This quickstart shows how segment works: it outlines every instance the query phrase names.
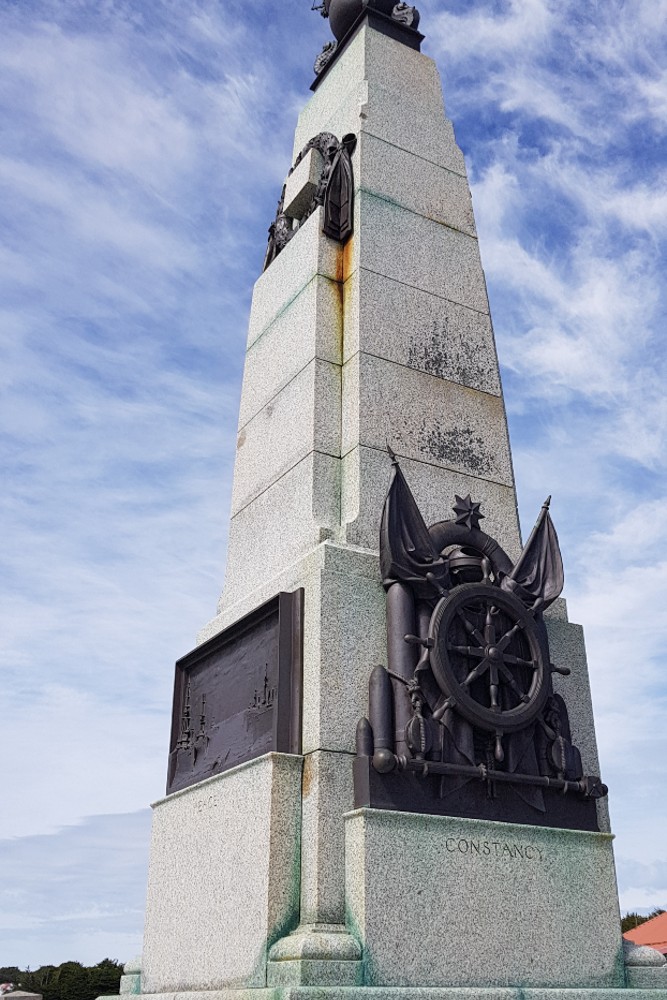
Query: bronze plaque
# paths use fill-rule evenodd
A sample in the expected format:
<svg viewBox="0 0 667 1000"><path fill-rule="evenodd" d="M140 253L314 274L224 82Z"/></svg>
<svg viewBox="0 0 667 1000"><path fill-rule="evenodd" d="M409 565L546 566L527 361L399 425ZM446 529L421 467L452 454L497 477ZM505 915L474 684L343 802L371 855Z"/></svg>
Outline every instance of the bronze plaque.
<svg viewBox="0 0 667 1000"><path fill-rule="evenodd" d="M299 754L301 750L301 702L303 589L292 593L282 593L177 661L176 668L167 789L168 795L271 751Z"/></svg>

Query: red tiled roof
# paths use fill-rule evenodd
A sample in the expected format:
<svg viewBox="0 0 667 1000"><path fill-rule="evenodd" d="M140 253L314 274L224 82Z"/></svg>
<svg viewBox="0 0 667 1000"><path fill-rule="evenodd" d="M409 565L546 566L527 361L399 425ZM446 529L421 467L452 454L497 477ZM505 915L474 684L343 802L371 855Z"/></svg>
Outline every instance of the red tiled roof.
<svg viewBox="0 0 667 1000"><path fill-rule="evenodd" d="M665 954L667 954L667 912L654 917L635 928L625 933L624 938L638 945L647 945L655 948Z"/></svg>

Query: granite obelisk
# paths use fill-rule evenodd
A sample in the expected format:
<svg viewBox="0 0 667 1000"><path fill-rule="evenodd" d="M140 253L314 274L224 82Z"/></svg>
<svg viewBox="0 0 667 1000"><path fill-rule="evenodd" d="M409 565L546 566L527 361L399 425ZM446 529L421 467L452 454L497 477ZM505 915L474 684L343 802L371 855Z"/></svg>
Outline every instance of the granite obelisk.
<svg viewBox="0 0 667 1000"><path fill-rule="evenodd" d="M502 638L494 623L517 609L517 596L500 597L500 584L521 553L514 480L498 363L464 160L445 112L438 69L422 52L417 10L390 0L327 0L323 6L336 38L317 59L313 95L298 119L293 160L271 230L264 272L255 284L243 382L226 575L217 616L201 631L198 648L177 664L168 791L155 808L142 972L127 986L149 995L210 994L225 997L345 997L379 996L452 998L461 987L494 997L499 987L554 993L573 987L592 1000L634 984L624 969L606 802L582 776L599 774L583 638L558 600L536 624L523 613ZM572 831L520 817L515 824L492 814L518 723L500 721L495 734L495 762L453 765L432 756L427 731L456 706L452 697L432 712L416 681L390 673L388 699L408 691L415 714L408 728L391 715L386 760L403 768L411 752L424 770L478 767L491 803L479 811L374 806L353 774L355 756L372 760L356 736L367 713L369 675L375 665L393 662L378 540L391 469L388 444L424 525L438 524L455 503L471 545L442 546L417 593L417 631L460 578L479 604L495 585L484 634L460 612L473 637L460 649L476 650L494 675L491 710L518 717L525 701L538 750L532 773L517 763L508 779L591 798L586 821ZM536 712L562 689L568 706L567 733ZM521 687L509 667L536 672L538 662L548 688ZM480 550L479 511L484 512L488 554L502 550L504 563ZM468 724L470 761L480 751L479 730ZM541 929L550 918L560 926L558 944ZM508 652L520 626L531 641ZM435 642L420 633L409 640L427 651ZM493 692L507 677L506 704ZM658 971L642 985L660 986Z"/></svg>

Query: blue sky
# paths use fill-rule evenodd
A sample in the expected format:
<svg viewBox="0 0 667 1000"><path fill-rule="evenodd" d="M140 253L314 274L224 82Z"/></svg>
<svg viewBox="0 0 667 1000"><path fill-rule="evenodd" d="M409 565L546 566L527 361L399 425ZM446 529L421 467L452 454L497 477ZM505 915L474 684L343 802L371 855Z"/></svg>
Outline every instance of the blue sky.
<svg viewBox="0 0 667 1000"><path fill-rule="evenodd" d="M0 9L0 89L4 126L0 134L0 441L3 488L0 498L0 694L3 707L3 820L0 832L0 966L130 958L140 950L151 802L163 792L174 659L192 647L196 631L213 615L222 582L240 380L252 283L261 269L267 228L289 163L296 115L309 94L312 62L329 32L305 1L203 0L5 0ZM665 762L667 758L667 622L663 608L667 579L666 430L667 0L420 0L426 51L442 70L447 107L468 165L504 380L524 531L549 492L564 552L570 617L585 625L604 778L610 785L622 908L667 907Z"/></svg>

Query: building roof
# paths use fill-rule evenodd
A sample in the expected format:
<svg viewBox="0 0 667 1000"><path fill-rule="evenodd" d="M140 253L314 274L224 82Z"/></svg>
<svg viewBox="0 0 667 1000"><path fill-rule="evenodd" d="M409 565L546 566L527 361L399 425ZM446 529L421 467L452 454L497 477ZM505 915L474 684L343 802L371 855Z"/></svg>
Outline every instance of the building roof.
<svg viewBox="0 0 667 1000"><path fill-rule="evenodd" d="M635 928L625 933L624 938L638 945L645 945L650 946L667 955L667 911L654 917Z"/></svg>

